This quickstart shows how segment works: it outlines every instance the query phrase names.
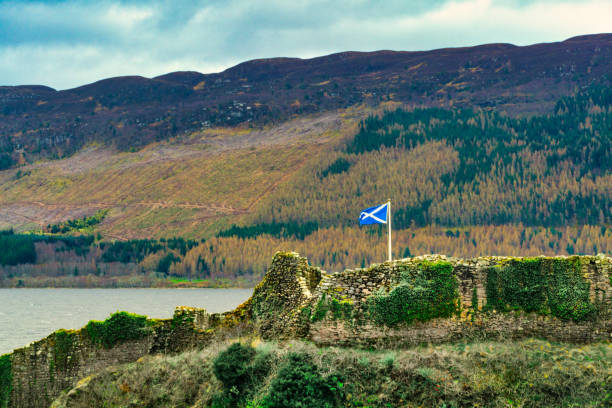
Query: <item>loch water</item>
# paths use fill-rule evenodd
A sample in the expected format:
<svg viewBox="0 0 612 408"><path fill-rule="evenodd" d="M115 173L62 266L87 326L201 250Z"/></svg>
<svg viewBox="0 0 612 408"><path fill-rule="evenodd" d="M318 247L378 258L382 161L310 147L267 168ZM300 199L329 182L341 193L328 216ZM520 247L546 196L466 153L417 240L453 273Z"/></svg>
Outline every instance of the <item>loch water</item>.
<svg viewBox="0 0 612 408"><path fill-rule="evenodd" d="M0 289L0 355L24 346L33 341L41 339L58 329L77 329L82 327L90 320L103 320L116 311L125 311L146 315L152 318L171 318L175 307L180 305L206 308L210 313L222 312L231 310L249 298L253 289L197 289Z"/></svg>

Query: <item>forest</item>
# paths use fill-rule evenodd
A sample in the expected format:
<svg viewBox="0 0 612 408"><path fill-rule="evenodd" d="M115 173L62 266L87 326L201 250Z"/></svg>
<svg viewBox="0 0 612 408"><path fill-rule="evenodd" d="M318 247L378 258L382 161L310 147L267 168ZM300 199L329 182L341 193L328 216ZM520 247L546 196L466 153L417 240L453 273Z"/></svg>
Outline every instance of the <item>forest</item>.
<svg viewBox="0 0 612 408"><path fill-rule="evenodd" d="M19 280L33 285L27 278L46 274L54 279L46 283L67 285L64 274L81 286L85 274L105 278L135 274L141 284L152 273L164 279L200 280L212 285L253 285L263 274L275 250L295 250L308 257L313 264L332 271L350 267L362 267L385 259L385 229L378 226L359 227L356 221L361 210L391 198L394 233L394 254L396 258L428 253L442 253L450 256L588 254L612 254L612 87L590 85L573 96L559 99L552 114L523 117L512 117L485 110L422 108L389 110L362 120L354 133L338 142L335 147L317 155L243 216L222 219L208 235L192 239L174 237L107 242L89 235L107 214L103 209L92 216L48 226L44 235L5 232L0 235L0 281L3 286L15 285ZM127 283L111 283L135 285L134 279Z"/></svg>
<svg viewBox="0 0 612 408"><path fill-rule="evenodd" d="M563 98L557 103L554 114L527 118L514 118L487 111L429 109L397 110L368 118L361 123L357 134L336 151L304 171L294 182L286 184L267 200L249 220L251 224L317 222L323 226L350 226L363 208L391 198L394 224L398 228L432 225L455 227L479 225L521 224L531 226L558 227L568 225L609 225L612 221L612 87L591 87L570 98Z"/></svg>

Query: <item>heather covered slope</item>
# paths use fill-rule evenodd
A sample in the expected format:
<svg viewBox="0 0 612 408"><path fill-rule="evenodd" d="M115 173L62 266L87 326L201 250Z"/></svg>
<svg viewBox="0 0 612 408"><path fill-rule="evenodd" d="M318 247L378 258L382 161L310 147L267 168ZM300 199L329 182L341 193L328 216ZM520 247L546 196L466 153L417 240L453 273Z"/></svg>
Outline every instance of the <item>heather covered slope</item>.
<svg viewBox="0 0 612 408"><path fill-rule="evenodd" d="M73 153L89 142L95 141L125 150L204 128L249 123L259 124L277 122L297 114L321 112L362 104L375 105L390 100L416 105L478 107L506 112L527 114L549 112L559 97L568 95L610 73L612 57L612 34L601 34L573 38L560 42L519 47L508 44L489 44L480 46L415 52L389 51L363 52L347 52L310 59L280 58L248 61L220 73L206 75L193 72L177 72L150 79L137 76L110 78L69 90L58 91L42 86L0 87L0 152L10 153L15 160L24 155L27 161L37 157L60 157Z"/></svg>

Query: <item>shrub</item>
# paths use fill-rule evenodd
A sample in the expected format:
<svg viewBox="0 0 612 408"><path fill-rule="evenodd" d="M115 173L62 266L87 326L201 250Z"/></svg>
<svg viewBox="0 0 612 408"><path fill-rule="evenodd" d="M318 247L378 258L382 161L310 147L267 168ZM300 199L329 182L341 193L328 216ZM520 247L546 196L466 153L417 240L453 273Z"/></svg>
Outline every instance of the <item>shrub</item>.
<svg viewBox="0 0 612 408"><path fill-rule="evenodd" d="M124 341L140 339L149 333L149 324L147 317L126 312L116 312L104 321L90 321L85 328L92 342L102 346L106 348L110 348L119 343Z"/></svg>
<svg viewBox="0 0 612 408"><path fill-rule="evenodd" d="M270 386L269 392L265 398L262 405L267 408L283 408L287 407L302 408L324 408L338 406L340 401L344 399L343 392L344 383L336 376L330 376L324 379L320 374L318 368L306 354L290 353L286 364L282 366Z"/></svg>
<svg viewBox="0 0 612 408"><path fill-rule="evenodd" d="M415 268L407 269L402 275L400 284L387 295L383 293L376 294L369 299L369 309L371 318L378 323L393 326L404 322L409 323L415 320L424 321L439 317L449 317L458 310L458 283L453 273L453 265L447 262L439 262L435 263L423 262Z"/></svg>
<svg viewBox="0 0 612 408"><path fill-rule="evenodd" d="M271 369L272 362L269 354L265 353L257 353L255 349L248 345L243 345L239 343L234 343L224 351L217 356L213 363L213 371L218 380L223 384L223 392L214 396L212 403L212 407L234 407L240 405L249 395L253 394L256 386L262 382L264 378L268 375Z"/></svg>
<svg viewBox="0 0 612 408"><path fill-rule="evenodd" d="M249 370L249 366L256 353L254 348L250 346L244 346L239 343L234 343L226 350L220 353L214 361L213 368L215 376L222 382L225 388L230 389L234 387L242 388L248 383L250 375Z"/></svg>
<svg viewBox="0 0 612 408"><path fill-rule="evenodd" d="M1 356L0 357L0 408L6 408L10 406L10 397L12 389L12 369L11 354L6 354Z"/></svg>

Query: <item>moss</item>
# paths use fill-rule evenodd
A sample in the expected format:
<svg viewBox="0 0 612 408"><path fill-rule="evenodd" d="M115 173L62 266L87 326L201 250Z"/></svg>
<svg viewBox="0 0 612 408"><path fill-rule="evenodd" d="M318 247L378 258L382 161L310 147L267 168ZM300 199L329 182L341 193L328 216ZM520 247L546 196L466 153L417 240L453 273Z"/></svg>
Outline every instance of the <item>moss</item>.
<svg viewBox="0 0 612 408"><path fill-rule="evenodd" d="M0 408L6 408L10 406L10 400L12 389L12 359L10 354L6 354L1 356L0 357Z"/></svg>
<svg viewBox="0 0 612 408"><path fill-rule="evenodd" d="M151 323L147 319L147 317L126 312L116 312L104 321L90 321L85 328L88 335L92 342L109 349L119 343L130 340L134 340L142 338L149 334Z"/></svg>

